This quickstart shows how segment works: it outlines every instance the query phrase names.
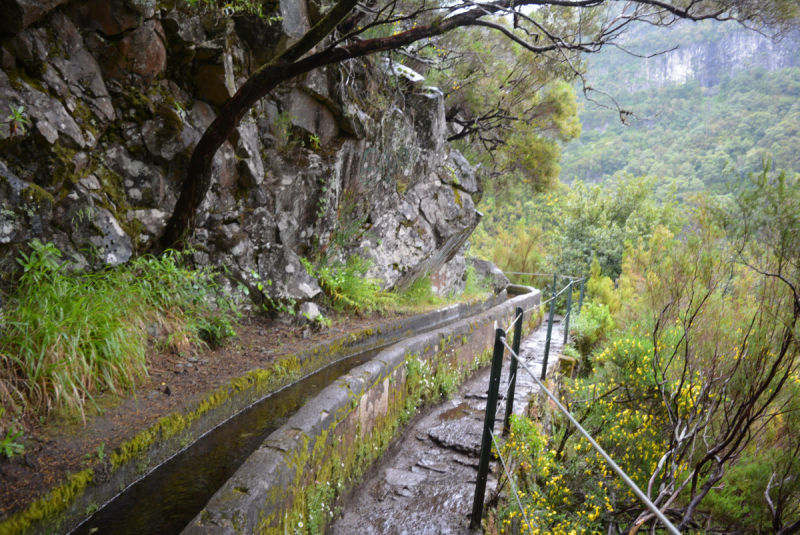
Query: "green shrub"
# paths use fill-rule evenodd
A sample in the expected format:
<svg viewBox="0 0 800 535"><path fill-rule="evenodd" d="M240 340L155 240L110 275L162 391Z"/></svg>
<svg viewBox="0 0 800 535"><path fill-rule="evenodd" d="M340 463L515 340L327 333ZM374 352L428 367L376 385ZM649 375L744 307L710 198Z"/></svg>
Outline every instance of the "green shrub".
<svg viewBox="0 0 800 535"><path fill-rule="evenodd" d="M597 302L589 302L584 304L580 314L576 315L573 320L571 326L571 333L575 346L583 357L588 356L594 347L606 337L614 327L614 323L608 306Z"/></svg>
<svg viewBox="0 0 800 535"><path fill-rule="evenodd" d="M168 252L160 258L142 257L115 268L96 272L70 273L71 263L63 260L55 246L34 241L30 245L34 251L18 260L24 270L0 320L0 396L6 406L21 407L28 405L40 410L66 405L83 413L85 404L97 392L119 393L132 387L139 378L147 375L145 355L149 339L147 332L163 334L165 346L178 350L206 340L214 344L233 333L233 308L221 295L213 279L213 272L206 270L194 271L180 267L181 253Z"/></svg>

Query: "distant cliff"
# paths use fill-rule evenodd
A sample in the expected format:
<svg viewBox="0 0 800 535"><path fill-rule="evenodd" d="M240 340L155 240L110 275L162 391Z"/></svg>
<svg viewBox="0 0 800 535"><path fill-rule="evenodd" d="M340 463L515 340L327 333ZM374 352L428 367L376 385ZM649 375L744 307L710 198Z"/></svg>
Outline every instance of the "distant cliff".
<svg viewBox="0 0 800 535"><path fill-rule="evenodd" d="M627 125L623 125L611 102L601 95L593 95L612 109L607 109L587 101L579 114L583 128L580 139L567 145L562 152L561 179L568 184L577 179L592 182L615 180L623 173L658 177L659 194L665 196L675 190L679 195L700 191L725 192L733 174L761 171L764 157L771 160L774 168L800 173L800 48L800 35L790 35L777 42L733 24L695 24L682 24L674 29L647 28L627 37L625 47L636 54L645 55L669 51L647 59L640 59L617 49L608 49L589 59L588 80L591 85L613 96L621 107L634 112Z"/></svg>
<svg viewBox="0 0 800 535"><path fill-rule="evenodd" d="M630 92L668 85L696 81L703 87L713 87L720 84L723 79L744 70L758 68L768 71L774 71L790 67L800 67L800 35L790 34L777 41L734 24L686 23L673 29L657 28L640 28L626 40L625 47L638 54L647 56L661 52L665 53L644 59L639 59L617 49L609 49L590 59L590 78L598 87Z"/></svg>

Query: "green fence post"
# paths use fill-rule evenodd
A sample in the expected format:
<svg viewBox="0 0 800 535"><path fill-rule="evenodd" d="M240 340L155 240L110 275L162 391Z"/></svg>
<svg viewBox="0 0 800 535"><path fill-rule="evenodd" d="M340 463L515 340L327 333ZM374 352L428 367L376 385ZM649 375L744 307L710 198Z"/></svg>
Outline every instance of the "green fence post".
<svg viewBox="0 0 800 535"><path fill-rule="evenodd" d="M479 529L481 524L492 445L492 437L491 432L494 427L502 365L504 349L503 340L506 334L503 329L497 328L490 377L486 409L478 469L478 474L472 512L471 529Z"/></svg>
<svg viewBox="0 0 800 535"><path fill-rule="evenodd" d="M574 281L570 281L567 288L567 310L565 318L564 331L564 344L566 345L568 337L572 303L572 291L571 287Z"/></svg>
<svg viewBox="0 0 800 535"><path fill-rule="evenodd" d="M549 312L547 334L545 345L541 380L545 379L548 361L552 332L552 328L555 310L556 292L556 275L554 275L552 298L551 297Z"/></svg>
<svg viewBox="0 0 800 535"><path fill-rule="evenodd" d="M513 412L513 408L515 392L516 379L518 362L516 358L512 354L511 358L509 373L509 384L506 402L506 407L503 428L503 435L506 436L510 433L510 418ZM515 313L517 319L514 326L514 338L512 348L515 355L519 355L522 333L523 316L524 312L521 307L517 307Z"/></svg>
<svg viewBox="0 0 800 535"><path fill-rule="evenodd" d="M586 278L584 276L581 280L580 293L579 297L578 310L579 315L580 313L584 296L585 282Z"/></svg>

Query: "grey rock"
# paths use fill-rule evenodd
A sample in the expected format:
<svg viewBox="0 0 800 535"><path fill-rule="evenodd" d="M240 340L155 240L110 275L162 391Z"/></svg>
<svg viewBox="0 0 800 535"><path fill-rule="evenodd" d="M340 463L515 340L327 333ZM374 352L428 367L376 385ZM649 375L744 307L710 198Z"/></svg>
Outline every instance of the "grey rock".
<svg viewBox="0 0 800 535"><path fill-rule="evenodd" d="M35 89L31 88L25 84L28 91L25 96L28 103L27 113L37 121L37 129L45 135L42 130L55 129L58 134L58 142L68 148L78 150L86 147L86 142L80 128L59 100L51 98ZM47 121L50 126L38 127L38 121Z"/></svg>
<svg viewBox="0 0 800 535"><path fill-rule="evenodd" d="M217 182L221 188L229 188L235 184L239 179L239 174L235 152L229 141L225 141L212 160L212 176ZM221 208L218 204L217 209Z"/></svg>
<svg viewBox="0 0 800 535"><path fill-rule="evenodd" d="M50 11L59 5L64 3L68 0L0 0L0 13L2 13L2 17L0 17L0 31L16 34L40 19Z"/></svg>
<svg viewBox="0 0 800 535"><path fill-rule="evenodd" d="M436 295L444 296L448 294L459 295L463 292L466 284L466 277L467 265L465 259L461 254L457 254L449 261L445 263L436 271L430 274L430 278L432 290Z"/></svg>
<svg viewBox="0 0 800 535"><path fill-rule="evenodd" d="M477 276L488 281L496 293L503 291L510 285L510 281L502 271L496 266L492 262L474 257L467 257L466 261L468 265L474 268Z"/></svg>
<svg viewBox="0 0 800 535"><path fill-rule="evenodd" d="M481 444L481 430L472 424L472 418L467 417L459 419L445 422L428 430L428 436L436 443L443 447L472 455L479 455Z"/></svg>
<svg viewBox="0 0 800 535"><path fill-rule="evenodd" d="M312 302L307 302L302 304L299 308L298 313L308 320L312 322L316 320L321 314L321 311L318 305Z"/></svg>
<svg viewBox="0 0 800 535"><path fill-rule="evenodd" d="M142 223L145 231L153 237L157 239L163 234L169 215L157 209L150 209L148 210L132 210L128 212L127 217L128 223L136 220Z"/></svg>
<svg viewBox="0 0 800 535"><path fill-rule="evenodd" d="M305 0L280 0L280 8L282 19L281 23L283 32L288 38L287 46L289 46L301 38L310 28L309 16Z"/></svg>
<svg viewBox="0 0 800 535"><path fill-rule="evenodd" d="M91 174L84 178L79 180L79 183L89 191L95 191L101 189L101 185L99 181L95 175Z"/></svg>
<svg viewBox="0 0 800 535"><path fill-rule="evenodd" d="M251 187L260 185L264 181L265 171L261 155L261 145L259 139L258 127L254 123L248 122L243 122L236 130L238 138L235 143L235 152L237 157L240 158L239 165L239 172L245 186Z"/></svg>
<svg viewBox="0 0 800 535"><path fill-rule="evenodd" d="M66 213L62 220L62 226L66 228L72 240L80 250L90 251L96 254L99 261L103 264L112 266L121 264L129 260L133 252L133 246L131 238L124 232L119 223L111 212L104 208L95 206L90 194L80 186L76 186L61 203L68 202Z"/></svg>
<svg viewBox="0 0 800 535"><path fill-rule="evenodd" d="M199 17L187 14L177 10L170 13L162 19L162 25L168 32L175 35L187 44L199 45L206 40L206 34L201 21Z"/></svg>
<svg viewBox="0 0 800 535"><path fill-rule="evenodd" d="M106 165L123 179L123 183L130 204L139 207L157 207L162 202L165 193L163 177L156 167L148 163L133 159L129 152L116 142L105 154Z"/></svg>
<svg viewBox="0 0 800 535"><path fill-rule="evenodd" d="M454 186L470 194L479 194L480 188L475 171L463 155L457 149L450 149L447 161L443 167L443 171L440 175L442 181Z"/></svg>
<svg viewBox="0 0 800 535"><path fill-rule="evenodd" d="M287 108L292 116L292 124L319 138L321 146L327 145L339 132L339 127L334 115L327 107L304 92L298 89L293 89L290 93L286 103Z"/></svg>
<svg viewBox="0 0 800 535"><path fill-rule="evenodd" d="M21 243L37 238L43 238L46 226L52 218L53 206L53 197L37 186L19 178L0 160L0 244Z"/></svg>
<svg viewBox="0 0 800 535"><path fill-rule="evenodd" d="M261 252L258 257L258 270L261 280L264 284L264 293L274 300L292 299L302 302L310 300L319 295L322 291L317 282L307 273L298 256L288 247L282 245L273 247L266 251Z"/></svg>
<svg viewBox="0 0 800 535"><path fill-rule="evenodd" d="M159 116L144 123L141 130L143 141L149 152L159 160L167 161L171 160L184 149L185 141L182 137L183 128L182 124L177 116L171 117Z"/></svg>
<svg viewBox="0 0 800 535"><path fill-rule="evenodd" d="M439 165L444 158L445 138L445 130L446 122L444 108L444 96L440 90L434 87L425 87L420 91L408 96L406 100L407 107L411 109L413 116L414 128L416 132L419 146L422 151L421 157L425 163L425 172L430 172Z"/></svg>
<svg viewBox="0 0 800 535"><path fill-rule="evenodd" d="M426 475L390 468L385 471L385 479L388 484L401 487L411 487L419 484L427 479Z"/></svg>

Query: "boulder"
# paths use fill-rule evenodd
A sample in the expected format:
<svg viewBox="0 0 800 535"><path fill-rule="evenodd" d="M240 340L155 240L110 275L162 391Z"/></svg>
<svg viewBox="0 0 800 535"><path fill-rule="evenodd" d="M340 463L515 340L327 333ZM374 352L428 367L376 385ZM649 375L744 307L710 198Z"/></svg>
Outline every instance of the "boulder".
<svg viewBox="0 0 800 535"><path fill-rule="evenodd" d="M149 209L147 210L134 210L128 211L127 216L128 222L138 221L142 224L143 230L150 236L146 239L154 238L157 239L161 237L166 226L169 215L157 209Z"/></svg>
<svg viewBox="0 0 800 535"><path fill-rule="evenodd" d="M307 6L305 0L280 0L281 24L283 32L288 38L286 45L287 47L292 45L307 33L311 27L309 17Z"/></svg>
<svg viewBox="0 0 800 535"><path fill-rule="evenodd" d="M227 52L222 55L222 64L204 64L198 65L194 71L193 79L202 98L218 106L223 106L236 93L236 86L234 76L233 62L230 53Z"/></svg>
<svg viewBox="0 0 800 535"><path fill-rule="evenodd" d="M316 281L308 274L297 255L288 246L278 245L261 252L258 256L257 264L264 294L274 301L287 301L304 302L312 299L323 292Z"/></svg>
<svg viewBox="0 0 800 535"><path fill-rule="evenodd" d="M445 155L445 131L446 123L444 107L444 97L441 91L434 87L426 87L421 90L410 95L406 99L406 108L410 109L419 146L421 150L421 157L425 165L426 172L430 172L439 166Z"/></svg>
<svg viewBox="0 0 800 535"><path fill-rule="evenodd" d="M51 195L36 185L19 178L0 160L0 244L21 243L37 238L42 239L47 225L51 220L54 200Z"/></svg>
<svg viewBox="0 0 800 535"><path fill-rule="evenodd" d="M86 141L80 128L61 102L39 91L28 86L28 91L25 95L26 99L29 104L27 111L28 115L34 119L37 129L51 144L56 142L70 149L78 150L86 147ZM43 123L39 127L39 122Z"/></svg>
<svg viewBox="0 0 800 535"><path fill-rule="evenodd" d="M316 304L312 302L306 302L301 305L298 310L298 315L304 319L308 321L313 322L322 314L320 307Z"/></svg>
<svg viewBox="0 0 800 535"><path fill-rule="evenodd" d="M464 290L466 283L466 275L467 267L465 259L461 254L457 254L449 261L445 263L437 270L430 274L431 287L434 294L441 296L451 294L456 296L461 294Z"/></svg>
<svg viewBox="0 0 800 535"><path fill-rule="evenodd" d="M212 177L214 177L221 188L229 188L235 184L239 179L239 174L235 152L229 141L226 141L217 152L212 162Z"/></svg>
<svg viewBox="0 0 800 535"><path fill-rule="evenodd" d="M191 15L178 11L173 11L162 19L162 25L169 33L175 36L188 45L198 45L202 43L206 40L206 34L202 22L198 16Z"/></svg>
<svg viewBox="0 0 800 535"><path fill-rule="evenodd" d="M110 211L94 204L91 194L80 186L75 186L62 202L66 206L64 216L60 218L62 226L70 236L71 240L80 251L88 252L96 256L97 260L103 264L112 266L121 264L129 260L133 252L133 246L131 238L124 232L119 223Z"/></svg>
<svg viewBox="0 0 800 535"><path fill-rule="evenodd" d="M449 153L447 161L443 167L443 171L440 175L441 180L470 194L479 194L481 190L476 174L472 167L463 155L457 149L451 149Z"/></svg>
<svg viewBox="0 0 800 535"><path fill-rule="evenodd" d="M97 31L107 36L115 36L139 26L141 20L136 10L131 8L125 0L85 0L74 3L70 6L70 14L73 21L84 30Z"/></svg>
<svg viewBox="0 0 800 535"><path fill-rule="evenodd" d="M290 93L286 102L286 107L292 118L292 124L319 138L320 146L327 145L339 132L338 124L332 112L324 105L301 90L293 89Z"/></svg>
<svg viewBox="0 0 800 535"><path fill-rule="evenodd" d="M165 104L161 103L157 107L155 119L147 121L142 125L141 132L144 143L150 153L160 161L169 162L184 149L185 144L190 141L182 137L184 126L179 116Z"/></svg>
<svg viewBox="0 0 800 535"><path fill-rule="evenodd" d="M466 257L467 264L474 269L477 276L482 279L486 280L491 286L495 293L499 293L506 289L510 284L509 280L503 272L499 268L489 261L474 257Z"/></svg>
<svg viewBox="0 0 800 535"><path fill-rule="evenodd" d="M238 167L241 178L245 186L250 187L259 186L263 182L265 175L265 171L261 155L261 144L259 140L259 133L258 128L253 122L242 122L236 130L236 134L233 137L235 154L240 159Z"/></svg>
<svg viewBox="0 0 800 535"><path fill-rule="evenodd" d="M13 34L17 34L27 27L40 19L50 11L59 5L64 3L68 0L0 0L0 31Z"/></svg>
<svg viewBox="0 0 800 535"><path fill-rule="evenodd" d="M155 208L159 206L165 195L164 179L156 167L151 164L134 159L126 149L117 143L114 143L105 154L105 164L122 178L129 203L134 206Z"/></svg>
<svg viewBox="0 0 800 535"><path fill-rule="evenodd" d="M150 84L152 80L165 70L167 63L167 54L165 46L166 38L160 23L156 20L148 20L139 28L122 39L118 46L119 51L127 60L127 71L141 76L146 84Z"/></svg>

